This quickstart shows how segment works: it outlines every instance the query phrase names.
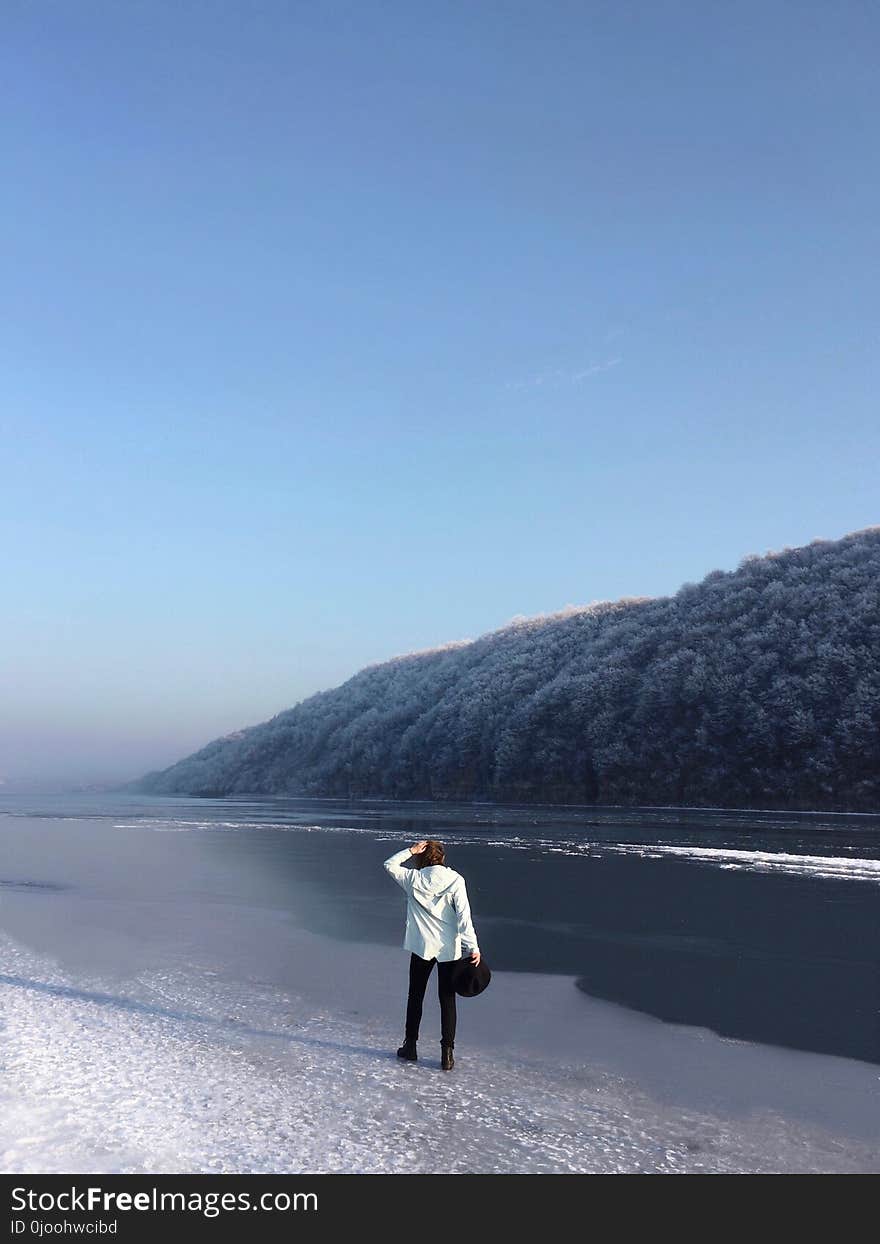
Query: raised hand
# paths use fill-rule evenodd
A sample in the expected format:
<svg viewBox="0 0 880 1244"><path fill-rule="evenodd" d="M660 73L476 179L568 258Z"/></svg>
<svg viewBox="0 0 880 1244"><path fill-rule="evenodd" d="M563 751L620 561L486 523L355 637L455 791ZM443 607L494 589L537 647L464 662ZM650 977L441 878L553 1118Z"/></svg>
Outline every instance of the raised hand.
<svg viewBox="0 0 880 1244"><path fill-rule="evenodd" d="M411 845L410 850L411 854L414 855L422 853L427 848L427 840L421 840Z"/></svg>

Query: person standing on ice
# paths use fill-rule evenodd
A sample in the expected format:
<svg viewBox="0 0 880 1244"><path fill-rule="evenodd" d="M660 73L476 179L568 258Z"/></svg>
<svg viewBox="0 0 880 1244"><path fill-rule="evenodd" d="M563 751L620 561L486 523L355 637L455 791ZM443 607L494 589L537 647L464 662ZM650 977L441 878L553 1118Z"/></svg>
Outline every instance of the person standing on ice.
<svg viewBox="0 0 880 1244"><path fill-rule="evenodd" d="M384 868L407 894L407 917L403 947L411 952L404 1043L397 1051L399 1058L417 1061L417 1043L427 982L436 961L438 969L438 992L441 1014L441 1068L450 1071L454 1064L453 1052L456 1027L456 993L454 979L456 961L468 954L471 964L478 965L481 957L473 924L464 877L445 865L445 848L437 840L421 840L393 855L384 862Z"/></svg>

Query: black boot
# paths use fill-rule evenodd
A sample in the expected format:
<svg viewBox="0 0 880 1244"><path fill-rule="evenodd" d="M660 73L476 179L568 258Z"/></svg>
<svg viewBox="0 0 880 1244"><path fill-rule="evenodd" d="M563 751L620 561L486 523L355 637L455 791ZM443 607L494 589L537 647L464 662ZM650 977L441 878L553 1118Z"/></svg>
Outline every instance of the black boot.
<svg viewBox="0 0 880 1244"><path fill-rule="evenodd" d="M403 1045L397 1051L397 1055L402 1059L410 1061L417 1061L417 1045L415 1039L405 1038Z"/></svg>
<svg viewBox="0 0 880 1244"><path fill-rule="evenodd" d="M454 1066L453 1049L452 1045L443 1043L441 1046L441 1069L445 1071L451 1070Z"/></svg>

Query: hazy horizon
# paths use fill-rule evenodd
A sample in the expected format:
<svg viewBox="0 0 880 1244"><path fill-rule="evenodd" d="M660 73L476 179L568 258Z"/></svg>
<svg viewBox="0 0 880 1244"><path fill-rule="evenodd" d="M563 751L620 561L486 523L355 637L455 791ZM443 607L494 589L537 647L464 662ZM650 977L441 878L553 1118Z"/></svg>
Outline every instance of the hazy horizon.
<svg viewBox="0 0 880 1244"><path fill-rule="evenodd" d="M621 5L615 3L497 6L293 6L281 0L218 9L207 0L12 4L4 20L5 162L0 521L9 601L1 622L0 787L119 782L167 765L229 731L254 724L390 656L479 636L512 620L609 598L667 595L747 556L843 536L876 523L878 304L876 269L880 179L872 153L880 96L876 67L880 14L857 4Z"/></svg>

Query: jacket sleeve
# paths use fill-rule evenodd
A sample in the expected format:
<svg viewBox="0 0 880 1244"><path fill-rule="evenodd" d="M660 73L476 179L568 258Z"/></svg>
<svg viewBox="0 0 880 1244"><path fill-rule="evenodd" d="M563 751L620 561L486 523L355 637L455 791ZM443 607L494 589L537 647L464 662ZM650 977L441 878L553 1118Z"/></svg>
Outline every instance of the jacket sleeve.
<svg viewBox="0 0 880 1244"><path fill-rule="evenodd" d="M461 877L454 890L454 902L458 917L458 925L463 949L468 953L479 950L476 933L473 925L465 881Z"/></svg>
<svg viewBox="0 0 880 1244"><path fill-rule="evenodd" d="M407 893L411 893L416 870L412 868L406 868L402 866L404 861L412 856L409 848L406 848L385 860L383 866L386 871Z"/></svg>

